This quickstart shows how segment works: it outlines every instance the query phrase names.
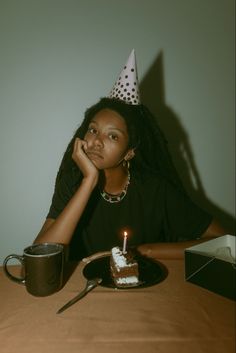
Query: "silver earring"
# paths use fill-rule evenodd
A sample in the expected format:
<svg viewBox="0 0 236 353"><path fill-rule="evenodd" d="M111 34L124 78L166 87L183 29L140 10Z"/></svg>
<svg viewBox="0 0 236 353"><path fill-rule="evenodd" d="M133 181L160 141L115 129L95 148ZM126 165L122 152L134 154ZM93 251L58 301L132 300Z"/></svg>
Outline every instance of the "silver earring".
<svg viewBox="0 0 236 353"><path fill-rule="evenodd" d="M125 169L126 167L128 171L130 167L130 164L129 160L125 160L125 158L122 163L122 164Z"/></svg>

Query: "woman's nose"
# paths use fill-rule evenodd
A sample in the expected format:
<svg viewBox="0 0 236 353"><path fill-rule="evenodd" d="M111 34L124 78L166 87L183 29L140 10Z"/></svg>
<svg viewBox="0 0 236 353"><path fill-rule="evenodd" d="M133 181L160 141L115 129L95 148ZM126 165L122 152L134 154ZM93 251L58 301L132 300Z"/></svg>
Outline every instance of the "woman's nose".
<svg viewBox="0 0 236 353"><path fill-rule="evenodd" d="M96 135L94 141L94 145L97 147L102 148L104 144L103 145L103 141L100 135Z"/></svg>

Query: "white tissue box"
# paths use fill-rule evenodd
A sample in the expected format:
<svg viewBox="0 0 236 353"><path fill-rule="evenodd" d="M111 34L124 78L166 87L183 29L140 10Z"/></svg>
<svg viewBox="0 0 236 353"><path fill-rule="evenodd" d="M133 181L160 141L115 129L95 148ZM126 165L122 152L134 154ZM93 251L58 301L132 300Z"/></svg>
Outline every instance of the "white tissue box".
<svg viewBox="0 0 236 353"><path fill-rule="evenodd" d="M185 280L191 282L230 299L236 299L236 266L235 243L235 236L229 235L225 235L185 249Z"/></svg>

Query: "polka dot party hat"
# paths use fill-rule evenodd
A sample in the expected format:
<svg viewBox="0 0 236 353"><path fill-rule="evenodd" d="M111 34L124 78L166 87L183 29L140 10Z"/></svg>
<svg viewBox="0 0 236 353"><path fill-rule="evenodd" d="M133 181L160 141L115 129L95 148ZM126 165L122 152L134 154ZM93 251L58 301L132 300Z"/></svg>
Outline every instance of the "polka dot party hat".
<svg viewBox="0 0 236 353"><path fill-rule="evenodd" d="M126 64L120 73L119 77L118 78L109 95L110 98L113 98L121 100L127 103L132 105L136 105L141 104L140 99L139 90L139 86L137 72L135 54L135 52L133 48Z"/></svg>

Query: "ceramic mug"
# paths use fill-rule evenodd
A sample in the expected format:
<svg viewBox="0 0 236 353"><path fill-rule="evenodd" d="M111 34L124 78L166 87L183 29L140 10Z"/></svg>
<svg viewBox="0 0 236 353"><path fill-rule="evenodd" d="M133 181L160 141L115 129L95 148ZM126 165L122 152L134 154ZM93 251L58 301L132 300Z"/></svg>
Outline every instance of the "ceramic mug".
<svg viewBox="0 0 236 353"><path fill-rule="evenodd" d="M8 278L16 282L17 283L25 285L28 292L35 296L46 296L55 293L61 288L63 283L64 261L64 249L63 245L55 243L42 243L31 245L24 249L23 255L11 254L6 257L3 263L3 269ZM17 259L21 264L24 275L21 277L17 277L11 274L9 270L8 263L9 259Z"/></svg>

